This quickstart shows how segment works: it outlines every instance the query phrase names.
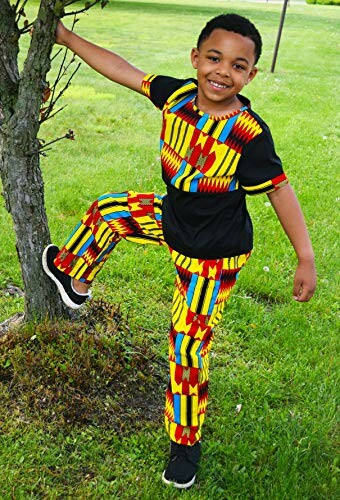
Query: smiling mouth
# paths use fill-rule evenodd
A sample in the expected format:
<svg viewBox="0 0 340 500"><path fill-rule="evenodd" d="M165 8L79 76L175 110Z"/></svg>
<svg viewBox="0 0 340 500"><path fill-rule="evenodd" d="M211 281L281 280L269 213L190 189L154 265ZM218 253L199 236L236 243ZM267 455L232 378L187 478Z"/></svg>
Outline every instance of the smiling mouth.
<svg viewBox="0 0 340 500"><path fill-rule="evenodd" d="M220 89L225 89L229 88L229 86L222 84L219 83L211 80L209 80L209 83L214 87Z"/></svg>

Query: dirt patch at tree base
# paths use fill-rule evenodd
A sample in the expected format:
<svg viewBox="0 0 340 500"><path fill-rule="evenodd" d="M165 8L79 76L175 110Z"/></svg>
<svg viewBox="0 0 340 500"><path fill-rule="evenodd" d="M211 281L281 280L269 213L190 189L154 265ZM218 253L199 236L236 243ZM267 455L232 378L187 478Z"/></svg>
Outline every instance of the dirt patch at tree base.
<svg viewBox="0 0 340 500"><path fill-rule="evenodd" d="M118 308L103 301L92 301L92 303L76 321L65 321L57 323L46 322L34 325L20 325L15 328L9 328L0 338L0 392L2 403L0 411L0 419L3 427L7 419L16 419L29 423L38 420L45 424L52 423L56 426L87 425L111 429L117 432L126 434L141 428L146 421L162 422L163 417L164 393L167 377L167 363L154 351L149 347L147 342L142 342L133 334Z"/></svg>

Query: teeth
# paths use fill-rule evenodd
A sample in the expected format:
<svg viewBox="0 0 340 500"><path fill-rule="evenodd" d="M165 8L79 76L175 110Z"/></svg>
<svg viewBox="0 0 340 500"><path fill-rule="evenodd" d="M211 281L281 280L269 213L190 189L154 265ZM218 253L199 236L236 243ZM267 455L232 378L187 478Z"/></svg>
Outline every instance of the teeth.
<svg viewBox="0 0 340 500"><path fill-rule="evenodd" d="M224 89L228 87L226 85L222 85L216 82L212 81L210 81L211 84L219 88L223 88Z"/></svg>

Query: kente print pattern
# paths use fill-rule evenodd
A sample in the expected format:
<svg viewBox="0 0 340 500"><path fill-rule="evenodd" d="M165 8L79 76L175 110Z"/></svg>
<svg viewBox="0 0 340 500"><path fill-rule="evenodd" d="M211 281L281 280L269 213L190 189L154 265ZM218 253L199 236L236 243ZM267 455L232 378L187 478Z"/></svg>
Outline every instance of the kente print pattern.
<svg viewBox="0 0 340 500"><path fill-rule="evenodd" d="M225 116L218 117L210 116L198 110L194 103L197 92L197 87L195 83L189 81L170 96L171 101L166 103L163 109L163 124L160 141L161 160L164 180L178 189L188 192L217 193L232 191L240 188L239 182L237 178L236 171L244 147L263 132L258 122L248 111L246 106ZM286 176L283 174L278 177L265 182L257 186L241 186L250 195L273 190L287 182ZM157 75L147 75L144 79L142 89L146 96L150 98L150 85Z"/></svg>
<svg viewBox="0 0 340 500"><path fill-rule="evenodd" d="M200 437L207 404L208 390L208 356L213 338L213 329L221 318L224 305L236 280L239 271L245 263L250 254L235 257L213 260L203 260L186 257L169 248L176 272L175 289L173 300L169 350L170 374L166 397L165 417L166 427L171 439L181 444L194 444ZM122 238L142 244L164 245L162 227L162 197L151 193L140 194L132 191L120 193L109 193L100 197L94 202L55 259L55 263L59 270L86 283L90 283L103 266L111 252Z"/></svg>
<svg viewBox="0 0 340 500"><path fill-rule="evenodd" d="M162 197L153 193L140 194L133 191L119 193L109 193L99 197L91 206L81 221L75 228L65 245L55 259L55 264L62 272L83 282L90 284L103 266L111 252L119 241L123 238L129 241L145 244L154 244L159 245L164 244L162 228Z"/></svg>
<svg viewBox="0 0 340 500"><path fill-rule="evenodd" d="M176 270L176 278L172 309L172 320L169 343L170 377L166 395L165 424L171 439L181 444L191 445L200 439L202 426L207 405L208 393L208 378L209 363L208 356L213 340L213 329L221 319L224 306L236 281L239 272L248 258L249 254L236 257L213 260L204 260L186 257L171 249L171 254Z"/></svg>

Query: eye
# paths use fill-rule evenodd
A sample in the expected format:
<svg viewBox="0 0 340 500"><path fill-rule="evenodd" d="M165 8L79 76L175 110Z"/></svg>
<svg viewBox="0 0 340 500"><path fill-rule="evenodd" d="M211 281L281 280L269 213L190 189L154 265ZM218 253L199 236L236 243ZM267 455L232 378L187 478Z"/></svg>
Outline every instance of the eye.
<svg viewBox="0 0 340 500"><path fill-rule="evenodd" d="M243 65L236 63L233 66L236 70L241 71L245 71L246 69Z"/></svg>
<svg viewBox="0 0 340 500"><path fill-rule="evenodd" d="M209 56L208 59L212 62L216 63L219 62L219 58L215 56Z"/></svg>

